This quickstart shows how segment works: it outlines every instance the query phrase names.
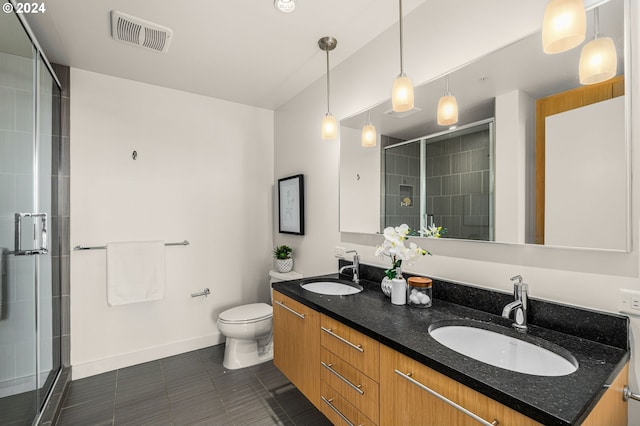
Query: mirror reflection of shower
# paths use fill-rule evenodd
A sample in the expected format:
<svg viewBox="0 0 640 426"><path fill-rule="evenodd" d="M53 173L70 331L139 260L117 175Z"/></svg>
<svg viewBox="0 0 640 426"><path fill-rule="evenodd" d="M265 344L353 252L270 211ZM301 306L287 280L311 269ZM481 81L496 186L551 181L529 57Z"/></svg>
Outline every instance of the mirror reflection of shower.
<svg viewBox="0 0 640 426"><path fill-rule="evenodd" d="M411 229L419 232L426 227L441 227L446 230L441 238L469 239L487 241L494 241L493 193L494 155L494 119L489 119L461 127L408 141L385 137L381 138L383 146L382 156L384 191L381 208L383 221L382 228L406 223Z"/></svg>

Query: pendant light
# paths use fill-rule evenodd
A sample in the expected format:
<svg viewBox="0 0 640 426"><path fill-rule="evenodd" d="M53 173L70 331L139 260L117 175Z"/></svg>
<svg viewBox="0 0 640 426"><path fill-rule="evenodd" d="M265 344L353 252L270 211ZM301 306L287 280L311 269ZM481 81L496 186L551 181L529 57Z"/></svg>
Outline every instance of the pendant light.
<svg viewBox="0 0 640 426"><path fill-rule="evenodd" d="M445 95L441 97L438 103L437 114L437 121L438 125L446 126L456 124L458 121L458 107L456 98L452 96L449 90L449 75L445 76L446 88Z"/></svg>
<svg viewBox="0 0 640 426"><path fill-rule="evenodd" d="M371 123L370 114L370 109L368 112L368 117L367 122L363 128L361 141L362 147L375 147L377 142L377 135L375 126Z"/></svg>
<svg viewBox="0 0 640 426"><path fill-rule="evenodd" d="M336 48L337 41L334 37L323 37L318 42L320 49L326 52L327 75L327 112L322 121L322 139L327 140L332 140L337 138L337 122L335 117L330 112L330 77L329 56L329 52Z"/></svg>
<svg viewBox="0 0 640 426"><path fill-rule="evenodd" d="M597 8L594 11L594 38L582 48L579 64L579 78L581 84L586 85L602 82L614 77L617 70L617 54L615 45L613 41L610 37L604 37L599 34L599 12Z"/></svg>
<svg viewBox="0 0 640 426"><path fill-rule="evenodd" d="M392 109L396 112L405 112L414 108L414 93L411 79L404 73L403 64L403 25L402 0L399 0L399 23L400 45L400 73L393 83L392 94Z"/></svg>
<svg viewBox="0 0 640 426"><path fill-rule="evenodd" d="M543 49L545 53L553 54L563 52L576 47L584 41L586 34L586 13L583 0L549 0L546 7L543 21L542 36Z"/></svg>

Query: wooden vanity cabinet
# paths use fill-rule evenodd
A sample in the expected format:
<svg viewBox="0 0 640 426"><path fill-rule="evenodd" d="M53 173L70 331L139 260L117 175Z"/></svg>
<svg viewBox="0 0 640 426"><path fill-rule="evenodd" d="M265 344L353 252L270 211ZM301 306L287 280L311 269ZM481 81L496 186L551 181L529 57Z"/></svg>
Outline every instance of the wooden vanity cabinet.
<svg viewBox="0 0 640 426"><path fill-rule="evenodd" d="M626 426L628 423L628 410L627 403L623 398L623 387L629 383L628 378L629 363L627 363L597 404L582 423L581 426L599 426L603 425L612 426Z"/></svg>
<svg viewBox="0 0 640 426"><path fill-rule="evenodd" d="M274 364L316 407L320 408L320 313L274 290L273 300Z"/></svg>
<svg viewBox="0 0 640 426"><path fill-rule="evenodd" d="M526 426L539 424L531 419L465 386L382 344L380 350L380 425L440 426L445 425L458 426L462 425L477 426L481 423L423 389L420 385L427 387L463 407L483 419L490 424L496 420L500 426Z"/></svg>
<svg viewBox="0 0 640 426"><path fill-rule="evenodd" d="M369 337L278 292L273 291L274 363L297 388L335 425L426 426L465 426L490 425L496 420L500 426L532 426L540 423L384 345ZM628 381L628 363L583 422L581 426L627 426L627 403L622 400L622 388ZM460 407L487 422L482 423L463 412ZM455 407L443 401L440 396L460 406Z"/></svg>
<svg viewBox="0 0 640 426"><path fill-rule="evenodd" d="M321 410L334 424L377 425L379 420L379 343L365 335L325 315L321 315L320 339L321 343L320 361L321 393Z"/></svg>

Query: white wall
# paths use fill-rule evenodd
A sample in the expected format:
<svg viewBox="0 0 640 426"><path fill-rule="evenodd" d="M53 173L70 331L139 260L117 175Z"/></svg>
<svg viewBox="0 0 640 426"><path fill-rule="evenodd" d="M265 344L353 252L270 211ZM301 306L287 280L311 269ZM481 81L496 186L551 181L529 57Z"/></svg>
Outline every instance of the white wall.
<svg viewBox="0 0 640 426"><path fill-rule="evenodd" d="M273 112L256 108L72 68L71 73L71 217L71 245L98 246L117 241L163 240L167 242L190 241L190 246L166 247L166 292L163 300L109 308L106 301L105 250L71 252L71 358L73 379L218 343L222 340L214 322L221 311L235 305L269 299L268 271L272 265L270 252L272 248ZM189 293L201 291L206 287L212 291L210 297L192 299ZM139 154L135 162L131 156L134 149Z"/></svg>
<svg viewBox="0 0 640 426"><path fill-rule="evenodd" d="M545 180L554 184L545 186L545 244L552 245L625 250L627 242L626 228L627 216L624 209L611 206L626 206L627 192L626 180L627 170L620 164L625 164L626 156L624 116L625 99L623 96L546 117L545 132ZM583 232L591 228L594 232Z"/></svg>
<svg viewBox="0 0 640 426"><path fill-rule="evenodd" d="M355 232L374 233L380 229L380 205L381 166L380 157L381 153L380 136L377 134L377 142L375 147L362 147L361 142L362 131L342 126L341 132L340 155L341 161L339 181L341 187L346 190L340 191L340 228L352 230ZM351 214L341 214L344 212L351 212Z"/></svg>
<svg viewBox="0 0 640 426"><path fill-rule="evenodd" d="M495 177L496 181L495 202L495 241L524 244L527 223L526 198L527 191L526 172L526 159L527 137L527 127L531 119L535 117L535 102L525 93L518 90L497 96L495 102L496 130L495 141Z"/></svg>
<svg viewBox="0 0 640 426"><path fill-rule="evenodd" d="M428 247L435 255L421 258L412 268L414 272L506 291L511 291L510 276L523 274L533 297L613 312L617 312L619 288L640 290L638 275L638 219L636 214L632 231L634 250L628 254L528 246L451 241L428 241ZM287 242L297 249L295 268L307 276L337 271L337 264L333 254L335 245L358 249L365 263L384 265L383 260L374 257L375 245L381 242L381 237L338 233L338 185L339 141L321 141L320 126L326 94L323 77L275 113L275 178L294 173L304 173L307 181L306 198L308 208L306 220L307 234L303 238L275 234L275 244ZM541 23L545 2L514 2L507 0L476 2L456 0L445 2L429 1L405 18L405 69L416 85L429 80L447 71L537 30ZM383 34L346 61L332 70L332 111L339 120L389 98L392 81L398 73L397 25ZM633 111L640 109L640 91L638 87L638 61L640 50L636 42L632 50L633 67ZM638 3L632 1L632 40L638 40L637 25L640 20ZM633 389L640 389L638 378L640 364L633 358L630 384ZM640 424L640 404L630 403L630 424ZM636 213L640 199L640 182L634 177L632 207ZM632 145L640 146L640 122L634 120ZM637 149L633 149L633 166L637 171L640 166ZM632 317L631 324L636 334L640 328L640 320ZM640 349L640 345L632 338L633 351Z"/></svg>

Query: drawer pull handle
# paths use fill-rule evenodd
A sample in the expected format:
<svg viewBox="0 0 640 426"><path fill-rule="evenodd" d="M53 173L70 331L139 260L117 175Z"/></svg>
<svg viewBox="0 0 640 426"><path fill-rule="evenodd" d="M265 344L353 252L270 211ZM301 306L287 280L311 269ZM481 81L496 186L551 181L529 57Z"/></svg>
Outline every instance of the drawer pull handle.
<svg viewBox="0 0 640 426"><path fill-rule="evenodd" d="M322 331L323 331L334 337L353 348L361 352L364 352L364 349L362 349L362 345L358 344L355 344L336 334L331 330L333 329L328 329L324 327L321 327Z"/></svg>
<svg viewBox="0 0 640 426"><path fill-rule="evenodd" d="M364 395L364 391L361 389L362 385L355 385L333 368L331 363L327 364L321 360L321 364L328 370L349 386L360 394L360 395Z"/></svg>
<svg viewBox="0 0 640 426"><path fill-rule="evenodd" d="M302 319L306 318L305 317L305 314L303 314L299 313L285 305L283 302L279 301L276 300L275 302L280 306L290 312Z"/></svg>
<svg viewBox="0 0 640 426"><path fill-rule="evenodd" d="M341 413L339 409L335 407L332 403L333 399L328 399L321 395L321 399L337 414L350 426L356 426L342 413Z"/></svg>
<svg viewBox="0 0 640 426"><path fill-rule="evenodd" d="M410 382L446 403L462 412L475 420L485 426L495 426L499 425L499 421L497 419L492 422L488 422L476 414L470 411L451 400L447 398L439 393L431 389L418 381L412 378L412 373L410 372L405 374L398 370L394 369L395 373L399 375Z"/></svg>

